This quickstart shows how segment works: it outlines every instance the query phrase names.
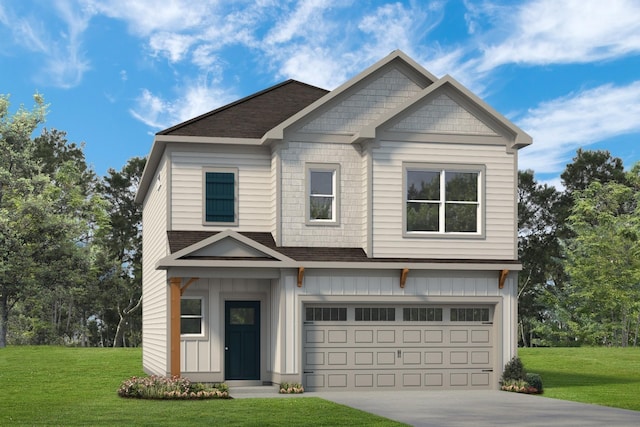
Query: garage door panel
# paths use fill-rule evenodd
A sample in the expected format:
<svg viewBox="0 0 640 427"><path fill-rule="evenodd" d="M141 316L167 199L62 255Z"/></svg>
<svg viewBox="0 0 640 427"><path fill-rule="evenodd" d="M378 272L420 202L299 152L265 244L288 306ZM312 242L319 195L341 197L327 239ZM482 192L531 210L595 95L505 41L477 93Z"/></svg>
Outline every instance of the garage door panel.
<svg viewBox="0 0 640 427"><path fill-rule="evenodd" d="M341 322L326 321L305 323L303 331L303 352L304 384L309 390L336 389L364 390L381 388L394 389L491 388L493 380L493 325L489 322L456 322L444 321L422 322L409 322L396 315L396 320L371 322L349 320Z"/></svg>

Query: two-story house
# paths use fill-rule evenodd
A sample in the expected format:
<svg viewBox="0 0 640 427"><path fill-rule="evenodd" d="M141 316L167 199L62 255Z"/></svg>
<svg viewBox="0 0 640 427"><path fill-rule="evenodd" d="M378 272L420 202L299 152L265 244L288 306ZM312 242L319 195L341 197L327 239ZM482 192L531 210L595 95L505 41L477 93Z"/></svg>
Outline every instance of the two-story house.
<svg viewBox="0 0 640 427"><path fill-rule="evenodd" d="M188 376L191 380L245 384L301 382L307 390L380 389L497 388L504 364L516 353L517 273L522 267L517 258L517 150L531 143L531 138L451 77L437 78L399 50L395 51L331 92L289 80L156 134L136 199L143 207L143 367L148 374Z"/></svg>

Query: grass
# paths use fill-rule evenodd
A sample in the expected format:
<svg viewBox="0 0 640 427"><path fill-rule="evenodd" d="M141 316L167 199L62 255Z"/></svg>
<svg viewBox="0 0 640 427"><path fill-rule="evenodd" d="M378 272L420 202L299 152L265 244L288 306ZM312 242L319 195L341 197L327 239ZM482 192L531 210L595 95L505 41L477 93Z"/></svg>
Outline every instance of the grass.
<svg viewBox="0 0 640 427"><path fill-rule="evenodd" d="M544 396L548 397L640 411L640 400L637 395L640 388L640 348L606 348L602 347L588 348L519 348L519 355L527 371L540 374L543 380Z"/></svg>
<svg viewBox="0 0 640 427"><path fill-rule="evenodd" d="M111 349L44 347L8 347L0 350L0 425L93 425L169 426L200 425L247 425L251 426L288 425L322 425L341 426L352 425L399 426L403 424L318 398L288 398L182 401L164 401L124 399L117 396L117 390L121 383L132 376L142 375L140 349Z"/></svg>

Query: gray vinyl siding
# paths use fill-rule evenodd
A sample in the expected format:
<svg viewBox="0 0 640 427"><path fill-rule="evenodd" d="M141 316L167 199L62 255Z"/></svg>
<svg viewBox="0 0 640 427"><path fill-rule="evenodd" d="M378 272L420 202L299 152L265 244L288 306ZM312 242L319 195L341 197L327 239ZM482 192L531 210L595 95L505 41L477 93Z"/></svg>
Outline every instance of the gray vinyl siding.
<svg viewBox="0 0 640 427"><path fill-rule="evenodd" d="M144 232L142 245L144 249L142 254L143 282L143 302L142 306L143 326L143 365L145 372L150 374L165 375L169 372L168 350L168 324L169 320L168 305L168 288L165 270L155 270L155 262L168 254L166 233L167 219L167 163L166 156L159 166L150 189L144 202L142 223Z"/></svg>
<svg viewBox="0 0 640 427"><path fill-rule="evenodd" d="M516 184L514 172L515 154L507 152L504 145L416 143L393 141L381 141L379 147L373 150L373 257L408 257L470 259L515 259L517 255L514 250L516 211L516 204L513 189ZM485 169L484 209L483 232L485 238L453 238L433 236L415 237L404 236L402 222L404 206L402 190L403 166L406 162L416 163L443 164L482 165Z"/></svg>
<svg viewBox="0 0 640 427"><path fill-rule="evenodd" d="M230 227L239 231L269 232L272 228L272 196L271 155L267 148L255 147L226 147L220 146L214 151L182 151L175 149L172 153L172 194L171 199L172 219L171 230L215 230L231 228L227 225L203 224L203 168L232 168L238 169L238 225Z"/></svg>

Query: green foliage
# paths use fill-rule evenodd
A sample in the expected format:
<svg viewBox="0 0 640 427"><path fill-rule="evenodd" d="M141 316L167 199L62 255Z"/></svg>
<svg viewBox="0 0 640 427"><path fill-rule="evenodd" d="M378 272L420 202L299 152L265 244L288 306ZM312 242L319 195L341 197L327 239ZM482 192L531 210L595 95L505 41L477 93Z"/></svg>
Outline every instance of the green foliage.
<svg viewBox="0 0 640 427"><path fill-rule="evenodd" d="M152 376L143 378L134 376L122 383L118 390L118 396L128 398L153 399L204 399L229 398L228 389L227 384L207 386L201 383L192 383L188 378Z"/></svg>
<svg viewBox="0 0 640 427"><path fill-rule="evenodd" d="M138 348L71 348L44 346L10 346L0 351L0 426L58 425L65 426L107 426L122 425L133 426L238 425L269 426L292 425L308 425L310 418L317 425L333 426L376 425L403 425L393 421L318 398L311 397L288 399L232 399L160 401L120 398L116 392L123 380L134 375L143 376L141 359L142 351Z"/></svg>
<svg viewBox="0 0 640 427"><path fill-rule="evenodd" d="M502 376L501 383L505 383L511 381L526 381L526 372L523 364L519 357L515 356L505 365Z"/></svg>
<svg viewBox="0 0 640 427"><path fill-rule="evenodd" d="M634 391L640 389L640 348L590 347L578 348L519 348L519 355L530 371L539 373L544 379L544 393L546 397L628 409L640 411L640 400Z"/></svg>
<svg viewBox="0 0 640 427"><path fill-rule="evenodd" d="M539 374L535 373L527 373L526 376L526 381L529 385L537 390L537 393L542 393L543 391L543 387L542 378Z"/></svg>

